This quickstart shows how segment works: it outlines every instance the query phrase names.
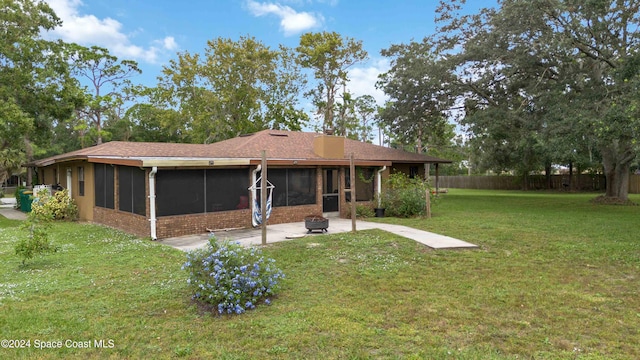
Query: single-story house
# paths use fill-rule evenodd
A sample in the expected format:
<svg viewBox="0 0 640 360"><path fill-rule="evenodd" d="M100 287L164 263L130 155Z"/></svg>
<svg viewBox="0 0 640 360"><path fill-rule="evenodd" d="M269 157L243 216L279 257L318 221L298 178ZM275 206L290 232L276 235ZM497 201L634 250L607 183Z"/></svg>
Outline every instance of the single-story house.
<svg viewBox="0 0 640 360"><path fill-rule="evenodd" d="M303 221L306 215L334 212L346 217L350 198L350 158L352 153L356 169L356 201L372 201L375 193L380 191L381 180L393 171L401 171L414 176L421 176L430 164L450 163L450 161L339 137L307 132L266 130L211 144L191 144L124 142L115 141L35 161L27 165L36 168L39 183L57 185L69 189L78 206L80 219L115 227L140 236L149 236L154 239L202 233L209 229L252 227L252 206L261 193L251 187L260 178L262 151L266 151L268 180L273 185L270 224L298 221Z"/></svg>

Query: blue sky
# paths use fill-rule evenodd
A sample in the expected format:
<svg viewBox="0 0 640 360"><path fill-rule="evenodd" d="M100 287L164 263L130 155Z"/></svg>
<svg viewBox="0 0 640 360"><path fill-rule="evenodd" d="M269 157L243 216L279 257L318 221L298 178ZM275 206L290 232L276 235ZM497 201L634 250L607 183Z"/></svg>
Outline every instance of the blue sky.
<svg viewBox="0 0 640 360"><path fill-rule="evenodd" d="M435 31L434 16L438 2L434 0L369 1L341 0L275 0L271 1L249 0L206 0L177 1L160 0L150 1L128 0L45 0L63 21L63 25L46 36L87 46L96 45L107 48L120 59L137 60L144 74L131 80L153 87L163 66L179 52L199 53L203 51L208 40L222 37L236 40L241 36L249 35L274 48L281 44L292 48L297 46L301 34L311 31L335 31L346 37L361 40L369 55L368 61L353 68L350 72L350 90L357 95L371 94L380 102L385 96L374 87L378 74L388 69L388 61L380 55L380 50L394 44L419 40Z"/></svg>

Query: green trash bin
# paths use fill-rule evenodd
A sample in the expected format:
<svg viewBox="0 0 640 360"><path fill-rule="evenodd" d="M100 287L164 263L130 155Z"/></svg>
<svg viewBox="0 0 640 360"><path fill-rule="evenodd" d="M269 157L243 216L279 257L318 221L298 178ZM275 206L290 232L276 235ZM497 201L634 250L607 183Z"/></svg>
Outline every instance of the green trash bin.
<svg viewBox="0 0 640 360"><path fill-rule="evenodd" d="M21 211L26 213L31 212L32 208L31 209L32 203L32 194L33 192L29 190L21 190L20 195L20 209Z"/></svg>

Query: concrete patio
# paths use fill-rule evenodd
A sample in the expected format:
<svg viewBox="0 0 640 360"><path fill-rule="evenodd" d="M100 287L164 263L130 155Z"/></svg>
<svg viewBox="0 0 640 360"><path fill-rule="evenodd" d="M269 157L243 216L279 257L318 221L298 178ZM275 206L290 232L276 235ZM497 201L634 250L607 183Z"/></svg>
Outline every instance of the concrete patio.
<svg viewBox="0 0 640 360"><path fill-rule="evenodd" d="M358 220L356 224L356 230L377 229L384 230L403 237L414 240L431 248L438 249L477 248L478 246L458 239L400 225L377 223ZM332 234L350 232L352 228L351 219L330 218L328 232L324 233L317 232L307 233L304 222L298 222L273 225L269 225L267 229L267 243L272 243L308 237L314 237ZM260 245L262 240L261 229L238 229L214 231L215 236L220 239L228 239L237 241L246 246L255 245ZM159 240L158 242L185 251L205 246L209 238L209 233L191 235Z"/></svg>
<svg viewBox="0 0 640 360"><path fill-rule="evenodd" d="M413 240L433 249L477 248L478 246L458 239L400 225L370 222L357 219L356 230L379 229ZM315 237L327 234L346 233L352 230L351 220L332 217L329 221L328 233L313 232L308 233L303 222L269 225L267 229L267 243L272 243L297 239L304 237ZM255 245L260 245L262 241L261 228L255 229L241 229L221 230L213 231L217 238L237 241L246 246ZM190 235L159 240L158 242L185 251L205 246L209 238L209 233ZM26 214L14 209L13 206L6 204L0 208L0 215L9 219L26 220Z"/></svg>

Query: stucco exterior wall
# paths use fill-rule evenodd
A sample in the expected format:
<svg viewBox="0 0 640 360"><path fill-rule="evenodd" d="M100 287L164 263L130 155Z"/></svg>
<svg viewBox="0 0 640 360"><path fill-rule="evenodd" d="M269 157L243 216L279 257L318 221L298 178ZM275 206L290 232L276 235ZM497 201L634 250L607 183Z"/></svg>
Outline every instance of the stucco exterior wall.
<svg viewBox="0 0 640 360"><path fill-rule="evenodd" d="M73 194L72 196L75 200L78 206L79 212L79 220L93 221L93 209L95 202L94 195L95 197L94 184L94 171L93 164L83 161L82 162L76 163L72 167L72 183L73 181L72 190ZM84 194L80 196L79 175L79 168L83 168L84 176Z"/></svg>
<svg viewBox="0 0 640 360"><path fill-rule="evenodd" d="M76 202L79 211L78 216L81 221L93 221L94 191L94 175L93 164L86 161L75 161L62 164L54 164L40 169L38 183L40 184L53 185L59 183L63 188L68 189L69 185L67 181L67 169L71 169L71 196ZM80 190L78 174L80 166L84 169L84 195L80 195Z"/></svg>

